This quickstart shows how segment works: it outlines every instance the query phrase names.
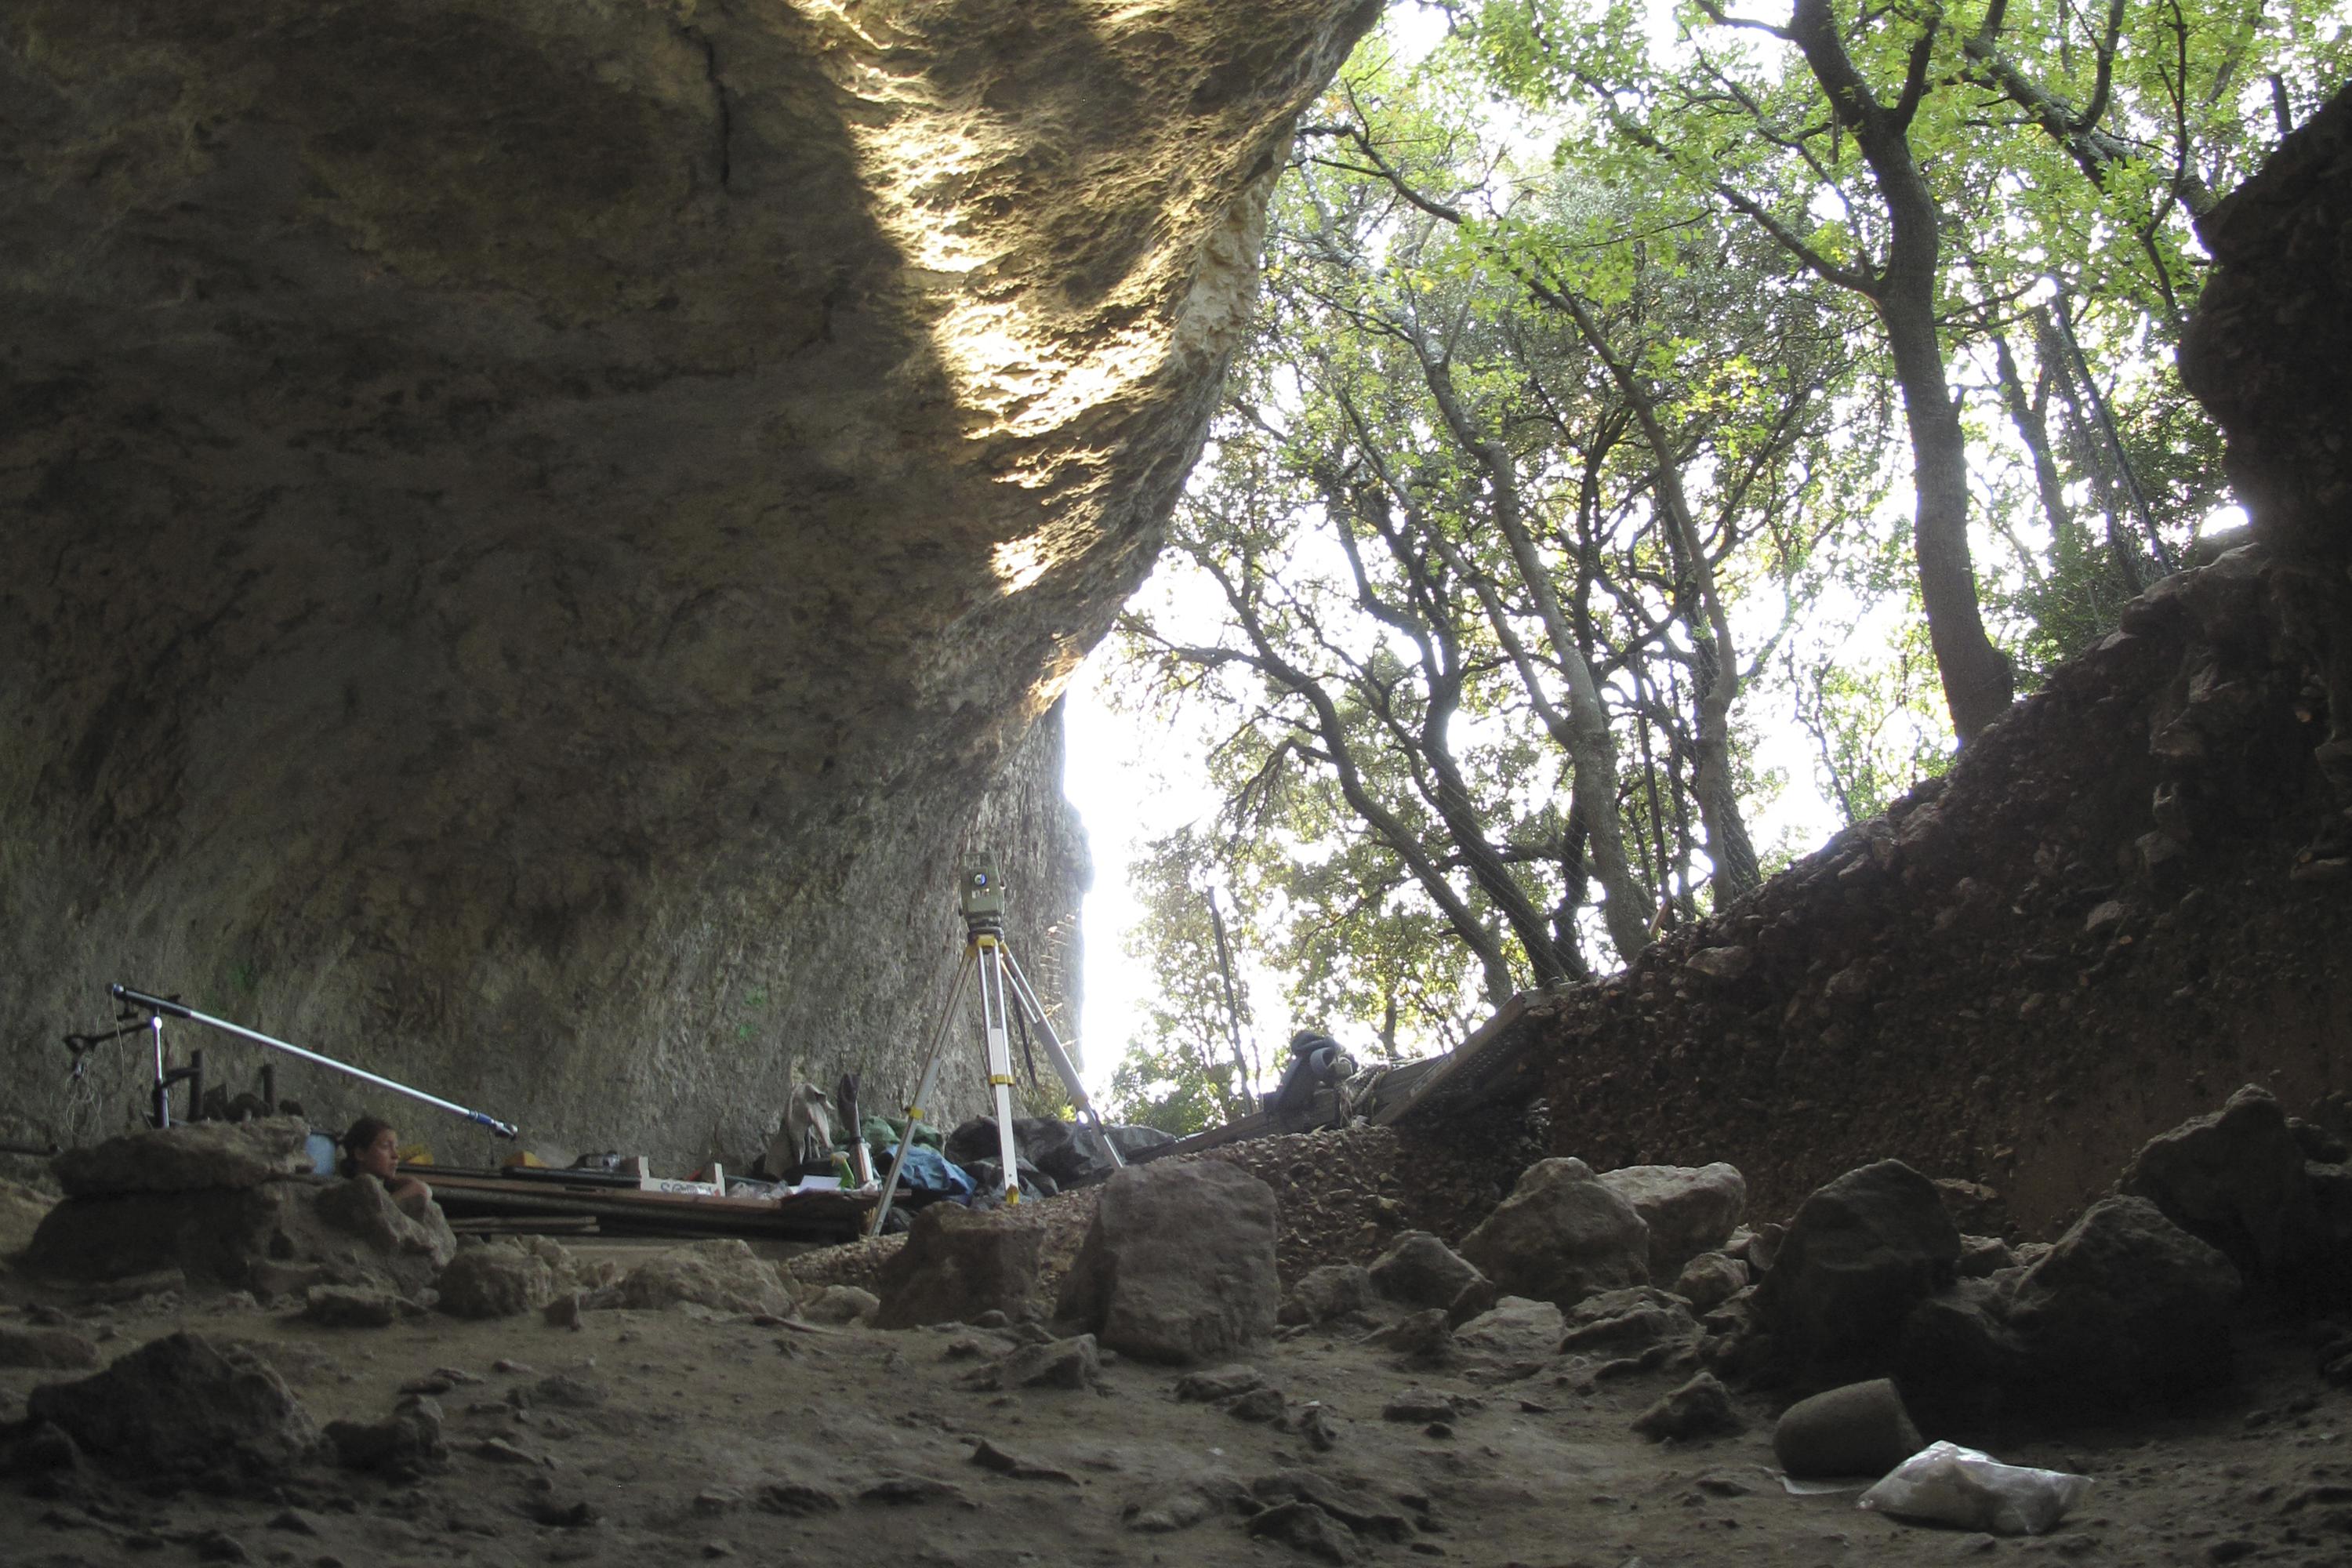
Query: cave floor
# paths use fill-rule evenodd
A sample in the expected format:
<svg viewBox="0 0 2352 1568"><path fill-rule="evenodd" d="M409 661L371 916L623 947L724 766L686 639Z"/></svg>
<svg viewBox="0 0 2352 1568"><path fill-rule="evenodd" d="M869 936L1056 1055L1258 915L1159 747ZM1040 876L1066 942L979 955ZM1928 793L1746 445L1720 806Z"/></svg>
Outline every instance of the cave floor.
<svg viewBox="0 0 2352 1568"><path fill-rule="evenodd" d="M2285 1563L2337 1565L2352 1555L2352 1394L2319 1383L2304 1337L2283 1328L2247 1334L2234 1383L2196 1409L2126 1425L2015 1435L1998 1458L2092 1475L2097 1484L2051 1536L2011 1541L1903 1524L1855 1509L1853 1495L1790 1496L1771 1466L1769 1404L1738 1395L1745 1434L1683 1447L1644 1443L1627 1426L1680 1374L1639 1375L1579 1394L1545 1373L1507 1383L1478 1368L1410 1371L1343 1332L1314 1330L1275 1343L1253 1361L1292 1403L1320 1399L1336 1416L1337 1445L1318 1453L1301 1436L1174 1398L1175 1371L1107 1356L1098 1391L968 1388L973 1330L800 1331L699 1310L591 1311L572 1331L528 1317L472 1323L433 1315L373 1330L325 1329L284 1311L166 1298L81 1310L108 1358L176 1328L248 1342L280 1369L315 1420L383 1418L409 1382L447 1368L470 1377L441 1395L448 1463L400 1481L315 1467L268 1500L158 1493L121 1479L0 1483L0 1560L28 1565L237 1561L370 1568L377 1564L956 1563L1290 1563L1317 1558L1250 1534L1241 1514L1221 1510L1171 1534L1138 1531L1122 1513L1190 1480L1308 1468L1374 1496L1414 1524L1403 1541L1343 1542L1328 1561L1426 1560L1486 1565L1909 1563L2044 1556L2114 1563ZM1474 1400L1445 1434L1381 1418L1388 1399L1412 1385ZM595 1407L551 1408L526 1391L551 1373L570 1373L604 1390ZM31 1386L74 1373L0 1369L0 1418L16 1419ZM980 1439L1057 1477L1007 1476L972 1462ZM889 1488L917 1501L866 1500L858 1494L895 1476L940 1483ZM806 1516L768 1511L778 1486L802 1487Z"/></svg>

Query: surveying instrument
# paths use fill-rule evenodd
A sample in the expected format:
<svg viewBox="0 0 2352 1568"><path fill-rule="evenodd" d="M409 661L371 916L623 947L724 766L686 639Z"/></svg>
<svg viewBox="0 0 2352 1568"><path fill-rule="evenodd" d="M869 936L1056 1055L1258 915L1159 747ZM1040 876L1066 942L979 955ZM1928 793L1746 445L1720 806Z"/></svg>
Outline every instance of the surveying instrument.
<svg viewBox="0 0 2352 1568"><path fill-rule="evenodd" d="M1010 1038L1011 1006L1014 1005L1034 1031L1080 1120L1092 1127L1115 1168L1126 1164L1105 1129L1023 970L1006 944L1003 929L1004 896L1002 880L992 858L982 858L962 876L960 908L968 932L963 956L907 1113L908 1128L899 1140L869 1226L869 1237L881 1236L924 1103L930 1097L948 1036L967 987L977 975L986 1065L998 1137L1004 1205L1016 1205L1020 1198L1017 1150L1013 1121Z"/></svg>

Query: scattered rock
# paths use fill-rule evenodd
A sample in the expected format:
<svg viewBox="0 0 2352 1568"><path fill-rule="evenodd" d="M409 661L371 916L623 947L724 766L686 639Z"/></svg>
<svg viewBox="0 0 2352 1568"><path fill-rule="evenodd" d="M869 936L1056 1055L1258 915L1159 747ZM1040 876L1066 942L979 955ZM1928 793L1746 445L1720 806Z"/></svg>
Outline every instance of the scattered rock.
<svg viewBox="0 0 2352 1568"><path fill-rule="evenodd" d="M1633 1420L1633 1432L1653 1441L1688 1441L1738 1433L1744 1426L1731 1405L1727 1390L1713 1373L1702 1372L1668 1394Z"/></svg>
<svg viewBox="0 0 2352 1568"><path fill-rule="evenodd" d="M399 1299L385 1290L321 1285L310 1288L302 1315L306 1321L338 1328L378 1328L389 1326L398 1319L402 1304Z"/></svg>
<svg viewBox="0 0 2352 1568"><path fill-rule="evenodd" d="M947 1502L969 1509L979 1507L961 1489L941 1479L908 1473L894 1473L880 1478L856 1493L858 1501L892 1506L904 1506Z"/></svg>
<svg viewBox="0 0 2352 1568"><path fill-rule="evenodd" d="M1693 1258L1720 1247L1730 1238L1745 1212L1748 1188L1740 1173L1728 1163L1717 1163L1700 1167L1646 1165L1625 1167L1601 1173L1599 1181L1627 1201L1649 1227L1649 1280L1672 1281Z"/></svg>
<svg viewBox="0 0 2352 1568"><path fill-rule="evenodd" d="M825 1489L806 1483L780 1481L761 1484L753 1494L754 1505L764 1511L787 1517L802 1518L840 1511L845 1506L838 1495Z"/></svg>
<svg viewBox="0 0 2352 1568"><path fill-rule="evenodd" d="M1174 1385L1173 1392L1178 1401L1212 1403L1239 1395L1266 1385L1265 1374L1254 1366L1230 1365L1185 1374Z"/></svg>
<svg viewBox="0 0 2352 1568"><path fill-rule="evenodd" d="M1884 1476L1925 1446L1892 1380L1879 1379L1847 1385L1803 1399L1783 1413L1775 1426L1772 1439L1775 1458L1789 1475L1799 1479Z"/></svg>
<svg viewBox="0 0 2352 1568"><path fill-rule="evenodd" d="M421 1219L401 1211L373 1177L322 1184L304 1179L271 1179L243 1187L117 1193L68 1199L51 1209L34 1237L26 1261L37 1272L64 1279L121 1281L123 1289L145 1289L131 1280L166 1264L191 1278L272 1297L299 1294L319 1283L372 1287L411 1296L426 1289L456 1251L456 1240L436 1205L427 1205Z"/></svg>
<svg viewBox="0 0 2352 1568"><path fill-rule="evenodd" d="M1315 1504L1290 1500L1267 1509L1252 1518L1246 1529L1251 1537L1276 1542L1323 1562L1344 1564L1364 1561L1370 1553L1352 1531Z"/></svg>
<svg viewBox="0 0 2352 1568"><path fill-rule="evenodd" d="M437 1280L439 1310L460 1318L483 1319L515 1316L546 1307L577 1280L569 1251L553 1240L533 1237L463 1247Z"/></svg>
<svg viewBox="0 0 2352 1568"><path fill-rule="evenodd" d="M971 1386L985 1388L1048 1388L1086 1389L1099 1382L1099 1356L1097 1338L1090 1334L1017 1347L972 1377Z"/></svg>
<svg viewBox="0 0 2352 1568"><path fill-rule="evenodd" d="M1282 1430L1305 1437L1312 1448L1318 1452L1328 1452L1338 1445L1339 1430L1328 1406L1318 1401L1309 1401L1286 1413L1279 1424Z"/></svg>
<svg viewBox="0 0 2352 1568"><path fill-rule="evenodd" d="M1243 1393L1221 1402L1220 1406L1227 1415L1236 1419L1252 1423L1268 1423L1277 1421L1286 1414L1286 1403L1280 1390L1271 1386L1264 1386Z"/></svg>
<svg viewBox="0 0 2352 1568"><path fill-rule="evenodd" d="M594 1409L605 1405L610 1390L602 1383L572 1373L559 1373L547 1375L530 1386L530 1400L553 1406L574 1409Z"/></svg>
<svg viewBox="0 0 2352 1568"><path fill-rule="evenodd" d="M328 1423L324 1435L343 1468L371 1471L415 1471L446 1459L442 1434L443 1417L439 1405L428 1396L412 1395L401 1399L391 1416L380 1422L363 1423L339 1420Z"/></svg>
<svg viewBox="0 0 2352 1568"><path fill-rule="evenodd" d="M1742 979L1751 971L1754 962L1753 951L1744 946L1730 945L1700 949L1685 959L1685 966L1690 970L1713 981L1727 984Z"/></svg>
<svg viewBox="0 0 2352 1568"><path fill-rule="evenodd" d="M1962 1248L1956 1268L1958 1277L1968 1279L1982 1279L2020 1265L2017 1255L2006 1241L1994 1237L1962 1235Z"/></svg>
<svg viewBox="0 0 2352 1568"><path fill-rule="evenodd" d="M1723 1251L1702 1253L1689 1260L1675 1278L1672 1291L1689 1302L1694 1312L1705 1314L1751 1283L1748 1263Z"/></svg>
<svg viewBox="0 0 2352 1568"><path fill-rule="evenodd" d="M1452 1312L1459 1303L1477 1302L1453 1321L1460 1321L1485 1310L1494 1298L1493 1286L1478 1269L1430 1232L1415 1230L1400 1234L1367 1269L1374 1290L1387 1300L1417 1308L1440 1308Z"/></svg>
<svg viewBox="0 0 2352 1568"><path fill-rule="evenodd" d="M1186 1529L1214 1514L1257 1507L1241 1483L1229 1477L1209 1477L1160 1489L1125 1505L1121 1518L1128 1528L1144 1533L1170 1533Z"/></svg>
<svg viewBox="0 0 2352 1568"><path fill-rule="evenodd" d="M100 1358L96 1344L86 1337L61 1328L21 1328L0 1326L0 1367L68 1370L98 1366Z"/></svg>
<svg viewBox="0 0 2352 1568"><path fill-rule="evenodd" d="M1360 1310L1371 1301L1374 1292L1371 1276L1364 1267L1352 1264L1332 1264L1311 1269L1279 1304L1276 1321L1286 1324L1318 1324Z"/></svg>
<svg viewBox="0 0 2352 1568"><path fill-rule="evenodd" d="M1508 1197L1462 1241L1461 1254L1506 1293L1549 1300L1565 1308L1593 1293L1648 1282L1649 1228L1630 1203L1599 1179L1580 1159L1551 1157L1530 1165Z"/></svg>
<svg viewBox="0 0 2352 1568"><path fill-rule="evenodd" d="M1387 1401L1381 1411L1382 1419L1394 1422L1413 1423L1454 1420L1461 1412L1465 1405L1454 1396L1413 1385L1401 1391Z"/></svg>
<svg viewBox="0 0 2352 1568"><path fill-rule="evenodd" d="M2329 1278L2338 1265L2315 1205L2306 1170L2307 1157L2278 1100L2259 1085L2238 1089L2218 1113L2192 1120L2151 1141L2138 1152L2118 1184L2120 1193L2150 1200L2174 1225L2217 1247L2251 1278L2303 1287Z"/></svg>
<svg viewBox="0 0 2352 1568"><path fill-rule="evenodd" d="M220 1479L250 1486L273 1482L308 1462L319 1447L319 1434L310 1416L274 1369L240 1346L217 1344L195 1332L180 1332L149 1342L89 1378L35 1388L26 1402L32 1420L55 1424L81 1448L117 1469L146 1479Z"/></svg>
<svg viewBox="0 0 2352 1568"><path fill-rule="evenodd" d="M814 1321L834 1324L873 1321L878 1314L881 1300L874 1293L853 1285L826 1286L801 1305L801 1316Z"/></svg>
<svg viewBox="0 0 2352 1568"><path fill-rule="evenodd" d="M531 1451L506 1438L492 1436L477 1442L471 1450L477 1457L493 1463L530 1468L548 1467L549 1461L545 1457Z"/></svg>
<svg viewBox="0 0 2352 1568"><path fill-rule="evenodd" d="M1249 1492L1259 1502L1276 1506L1293 1501L1313 1505L1359 1536L1391 1542L1403 1542L1412 1532L1407 1520L1370 1495L1313 1469L1289 1468L1252 1480Z"/></svg>
<svg viewBox="0 0 2352 1568"><path fill-rule="evenodd" d="M205 1121L131 1132L88 1148L66 1149L50 1167L69 1198L110 1194L244 1189L310 1171L307 1124L299 1118L283 1117L238 1122Z"/></svg>
<svg viewBox="0 0 2352 1568"><path fill-rule="evenodd" d="M1603 1292L1581 1302L1565 1317L1566 1330L1557 1346L1561 1352L1587 1356L1604 1362L1632 1358L1643 1370L1651 1369L1696 1346L1702 1334L1699 1325L1682 1299L1651 1286Z"/></svg>
<svg viewBox="0 0 2352 1568"><path fill-rule="evenodd" d="M877 1287L882 1303L874 1321L881 1329L908 1329L936 1322L968 1321L984 1311L998 1310L1015 1320L1034 1313L1045 1233L1043 1221L1025 1209L971 1210L951 1203L935 1203L915 1213L906 1244L882 1265Z"/></svg>
<svg viewBox="0 0 2352 1568"><path fill-rule="evenodd" d="M1358 1342L1395 1352L1402 1365L1422 1367L1441 1367L1450 1364L1455 1357L1455 1343L1445 1310L1433 1308L1412 1312L1395 1322L1367 1333Z"/></svg>
<svg viewBox="0 0 2352 1568"><path fill-rule="evenodd" d="M1453 1335L1457 1345L1467 1352L1493 1357L1507 1363L1538 1363L1549 1359L1558 1347L1567 1321L1559 1308L1548 1301L1506 1296L1486 1311L1460 1325Z"/></svg>
<svg viewBox="0 0 2352 1568"><path fill-rule="evenodd" d="M1817 1190L1801 1206L1757 1290L1756 1309L1781 1359L1818 1373L1849 1367L1875 1373L1889 1367L1906 1319L1918 1302L1953 1281L1960 1248L1959 1234L1931 1182L1898 1161L1885 1161L1844 1173Z"/></svg>
<svg viewBox="0 0 2352 1568"><path fill-rule="evenodd" d="M663 1252L628 1272L618 1284L619 1304L639 1310L666 1308L679 1303L694 1303L730 1313L786 1315L793 1310L793 1296L776 1268L755 1256L744 1241L731 1238L699 1242Z"/></svg>
<svg viewBox="0 0 2352 1568"><path fill-rule="evenodd" d="M1273 1193L1263 1182L1231 1164L1207 1161L1181 1164L1163 1161L1121 1171L1103 1186L1091 1224L1066 1281L1058 1315L1098 1334L1104 1347L1148 1361L1184 1363L1212 1361L1269 1337L1279 1297Z"/></svg>
<svg viewBox="0 0 2352 1568"><path fill-rule="evenodd" d="M971 1463L981 1468L1016 1479L1039 1479L1076 1486L1080 1484L1077 1478L1066 1471L1019 1458L985 1439L981 1439L971 1457Z"/></svg>

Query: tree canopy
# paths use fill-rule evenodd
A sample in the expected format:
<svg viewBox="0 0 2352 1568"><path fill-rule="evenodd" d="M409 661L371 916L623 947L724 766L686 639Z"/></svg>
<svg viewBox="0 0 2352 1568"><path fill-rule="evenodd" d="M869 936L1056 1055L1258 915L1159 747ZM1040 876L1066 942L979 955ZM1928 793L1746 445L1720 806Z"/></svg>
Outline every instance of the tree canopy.
<svg viewBox="0 0 2352 1568"><path fill-rule="evenodd" d="M1755 832L1795 773L1848 821L1874 815L2070 652L2105 633L2124 600L2182 561L2227 500L2215 436L2170 364L2202 263L2192 225L2342 74L2346 26L2318 6L2021 4L1835 10L1821 0L1738 13L1708 0L1658 13L1614 0L1495 0L1443 7L1448 37L1417 61L1370 39L1300 132L1268 225L1263 304L1171 531L1170 559L1197 610L1129 616L1118 641L1138 700L1184 705L1208 731L1217 816L1158 846L1145 872L1153 914L1137 945L1164 992L1121 1093L1194 1125L1245 1107L1252 1075L1233 997L1202 989L1204 889L1220 887L1248 973L1377 1054L1420 1054L1519 988L1575 983L1622 964L1660 932L1745 893L1795 846Z"/></svg>

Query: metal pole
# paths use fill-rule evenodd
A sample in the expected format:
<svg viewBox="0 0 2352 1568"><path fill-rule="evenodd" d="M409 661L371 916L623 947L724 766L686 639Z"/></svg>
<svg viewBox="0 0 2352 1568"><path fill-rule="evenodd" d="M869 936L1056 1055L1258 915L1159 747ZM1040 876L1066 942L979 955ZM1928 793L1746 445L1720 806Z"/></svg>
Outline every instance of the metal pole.
<svg viewBox="0 0 2352 1568"><path fill-rule="evenodd" d="M1017 1142L1013 1124L1011 1089L1013 1081L1011 1071L1009 1024L1004 964L1006 953L1000 932L976 932L973 939L981 976L981 996L986 1068L998 1130L1003 1203L1016 1206L1020 1200Z"/></svg>
<svg viewBox="0 0 2352 1568"><path fill-rule="evenodd" d="M1001 950L1013 984L1014 994L1035 1028L1052 1064L1071 1099L1074 1109L1092 1123L1114 1167L1124 1168L1126 1163L1111 1141L1097 1111L1092 1105L1075 1068L1047 1018L1024 971L1020 967L1008 945Z"/></svg>
<svg viewBox="0 0 2352 1568"><path fill-rule="evenodd" d="M317 1065L352 1076L385 1089L427 1104L476 1123L501 1138L515 1139L519 1131L516 1125L335 1059L154 995L115 984L109 986L109 994L120 1001L149 1010L155 1016L159 1064L161 1060L161 1018L165 1016L182 1018L242 1037Z"/></svg>
<svg viewBox="0 0 2352 1568"><path fill-rule="evenodd" d="M891 1206L896 1187L906 1163L915 1124L932 1089L948 1030L957 1013L963 991L976 963L975 949L968 948L958 971L946 1005L935 1032L913 1100L907 1107L908 1129L898 1141L867 1231L869 1237L879 1237ZM856 1135L863 1141L861 1129Z"/></svg>

